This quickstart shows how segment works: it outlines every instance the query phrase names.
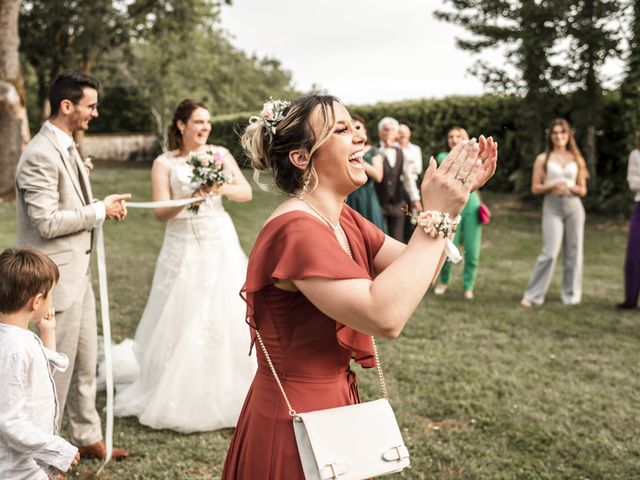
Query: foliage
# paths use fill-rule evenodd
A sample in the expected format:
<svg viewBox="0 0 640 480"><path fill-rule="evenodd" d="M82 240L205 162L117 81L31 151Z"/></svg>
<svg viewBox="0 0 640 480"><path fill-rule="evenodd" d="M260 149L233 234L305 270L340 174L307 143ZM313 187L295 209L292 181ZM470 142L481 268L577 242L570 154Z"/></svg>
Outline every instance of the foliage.
<svg viewBox="0 0 640 480"><path fill-rule="evenodd" d="M499 168L486 189L503 192L513 191L527 196L530 189L530 174L535 155L524 156L522 145L530 141L534 135L541 145L544 139L543 128L530 133L522 128L518 118L526 101L522 96L485 95L474 97L450 97L443 99L427 99L353 106L350 111L364 117L369 138L373 140L377 139L377 123L383 116L391 116L409 125L412 130L412 142L421 146L425 160L446 149L446 133L451 126L458 125L465 127L471 136L492 135L499 143ZM598 192L591 192L584 202L590 210L626 215L631 207L631 198L625 181L627 149L625 145L625 134L620 119L622 115L619 94L610 94L604 98L602 110L602 127L598 132L598 174L604 180ZM249 117L258 113L262 104L256 104L253 112L214 117L211 141L226 146L241 163L246 164L239 141L239 134L246 127ZM573 108L574 100L572 96L557 96L545 122L556 116L564 117L573 123L579 123ZM577 129L576 134L580 137L583 132Z"/></svg>
<svg viewBox="0 0 640 480"><path fill-rule="evenodd" d="M525 100L518 116L518 127L532 133L542 130L553 108L552 99L555 92L554 80L557 76L556 69L551 61L553 50L559 41L560 31L559 17L561 0L529 1L516 1L446 0L453 7L451 11L442 10L435 13L436 18L460 25L472 34L470 39L457 39L458 47L478 54L489 48L500 48L504 50L505 62L499 66L487 64L481 57L472 70L488 87L501 92L522 94ZM542 149L543 145L537 135L531 135L527 141L520 145L522 156L530 158Z"/></svg>
<svg viewBox="0 0 640 480"><path fill-rule="evenodd" d="M412 467L404 473L388 478L448 480L494 479L498 480L635 479L640 471L640 378L637 374L639 333L636 312L615 312L612 305L622 298L622 267L626 237L625 223L613 224L609 218L588 217L585 241L584 304L568 307L559 302L561 269L559 264L544 307L524 311L518 303L541 247L539 209L506 210L516 199L487 194L483 198L494 211L491 225L483 229L483 248L473 304L462 299L461 267L454 267L452 285L442 298L427 294L400 337L394 341L378 342L391 400L412 456ZM115 419L115 444L130 449L133 455L124 462L110 463L101 479L204 479L219 478L232 430L186 435L166 430L153 430L140 425L134 417ZM152 212L131 209L125 222L105 224L113 337L118 341L133 336L147 299L157 255L163 239L164 224L155 219ZM226 203L245 251L249 252L261 226L281 197L256 190L251 204ZM111 192L116 184L139 200L150 199L149 172L147 166L108 168L98 163L91 178L97 196ZM0 205L0 249L13 245L15 238L15 212L12 204ZM378 396L375 371L356 368L364 401ZM84 459L70 478L92 478L100 463ZM99 395L100 408L104 405L104 394Z"/></svg>
<svg viewBox="0 0 640 480"><path fill-rule="evenodd" d="M28 0L23 3L20 21L21 30L27 38L22 44L22 53L27 67L29 92L37 101L29 100L39 108L31 109L31 125L35 129L48 113L44 107L50 81L65 68L77 68L90 72L102 80L101 105L102 118L93 125L92 131L123 131L134 132L155 130L162 139L176 105L186 97L208 102L216 113L239 111L264 100L270 95L292 95L291 76L275 59L249 56L234 48L218 25L219 9L224 0L94 0L90 2L51 0Z"/></svg>
<svg viewBox="0 0 640 480"><path fill-rule="evenodd" d="M636 1L631 3L633 4L633 24L629 37L629 53L627 57L627 75L621 87L622 105L622 117L624 121L627 138L627 144L629 149L635 147L633 140L635 132L640 132L640 2Z"/></svg>
<svg viewBox="0 0 640 480"><path fill-rule="evenodd" d="M125 4L115 0L70 1L64 0L24 0L22 6L20 21L21 49L25 62L33 68L37 83L37 92L29 92L35 95L41 108L31 113L32 117L42 119L48 115L48 106L46 102L49 84L62 70L73 67L89 72L102 53L128 41L131 27Z"/></svg>
<svg viewBox="0 0 640 480"><path fill-rule="evenodd" d="M519 113L518 128L530 133L530 138L521 144L520 154L530 158L543 147L536 132L542 130L559 106L558 92L568 93L574 92L572 110L579 136L593 175L590 181L593 188L599 170L596 140L603 107L602 81L599 72L606 59L620 55L622 47L622 32L628 23L627 0L598 0L586 1L564 0L510 1L448 0L454 10L436 12L436 17L462 26L472 35L472 39L458 39L458 47L478 53L488 48L504 48L506 62L501 66L488 65L482 59L477 62L474 71L488 87L507 92L520 92L525 96Z"/></svg>

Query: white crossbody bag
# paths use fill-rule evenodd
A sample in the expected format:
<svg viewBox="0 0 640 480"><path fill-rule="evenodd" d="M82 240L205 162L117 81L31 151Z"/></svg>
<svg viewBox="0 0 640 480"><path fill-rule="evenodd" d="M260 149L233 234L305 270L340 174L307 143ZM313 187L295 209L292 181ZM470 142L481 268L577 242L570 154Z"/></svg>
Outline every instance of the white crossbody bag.
<svg viewBox="0 0 640 480"><path fill-rule="evenodd" d="M358 404L303 413L296 412L291 405L259 333L256 331L258 341L284 398L293 419L293 427L301 462L306 480L361 480L402 471L410 465L409 452L405 445L395 416L387 397L387 393L376 344L372 336L372 341L380 385L384 398Z"/></svg>

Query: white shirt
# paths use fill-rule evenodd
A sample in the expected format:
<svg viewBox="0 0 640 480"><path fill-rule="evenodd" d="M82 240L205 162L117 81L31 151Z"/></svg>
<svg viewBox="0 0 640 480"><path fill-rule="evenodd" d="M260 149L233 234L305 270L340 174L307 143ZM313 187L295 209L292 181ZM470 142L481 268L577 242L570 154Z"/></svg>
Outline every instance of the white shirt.
<svg viewBox="0 0 640 480"><path fill-rule="evenodd" d="M63 152L67 155L66 159L70 161L70 163L74 164L75 160L68 157L69 147L75 146L74 138L47 120L45 125L54 135ZM96 201L91 204L95 211L96 221L94 227L101 226L106 217L106 209L102 201Z"/></svg>
<svg viewBox="0 0 640 480"><path fill-rule="evenodd" d="M416 178L414 176L411 164L405 158L403 162L403 166L401 178L404 188L411 201L420 201L420 193L416 184ZM386 160L392 168L395 166L397 160L396 155L396 145L392 147L386 147L381 143L378 148L384 153Z"/></svg>
<svg viewBox="0 0 640 480"><path fill-rule="evenodd" d="M640 149L634 149L629 156L628 164L627 179L629 187L635 194L634 200L637 202L640 202Z"/></svg>
<svg viewBox="0 0 640 480"><path fill-rule="evenodd" d="M410 142L406 147L402 148L404 157L404 161L409 163L415 180L417 180L418 176L422 173L423 167L422 152L419 146Z"/></svg>
<svg viewBox="0 0 640 480"><path fill-rule="evenodd" d="M57 435L58 405L55 387L52 376L51 367L64 372L68 365L67 357L47 349L33 332L16 326L0 323L0 478L15 480L45 480L57 473L68 469L78 449Z"/></svg>

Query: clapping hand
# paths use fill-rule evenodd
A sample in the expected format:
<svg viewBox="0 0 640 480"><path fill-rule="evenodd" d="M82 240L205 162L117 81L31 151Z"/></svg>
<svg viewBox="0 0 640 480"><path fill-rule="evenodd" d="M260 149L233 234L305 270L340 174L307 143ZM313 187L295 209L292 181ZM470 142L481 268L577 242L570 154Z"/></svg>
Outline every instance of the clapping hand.
<svg viewBox="0 0 640 480"><path fill-rule="evenodd" d="M422 183L423 206L425 210L435 210L456 215L460 212L466 203L470 192L476 190L486 183L495 172L497 159L497 145L491 137L487 138L481 136L478 142L474 139L466 142L461 142L453 148L439 167L433 157L431 158Z"/></svg>
<svg viewBox="0 0 640 480"><path fill-rule="evenodd" d="M498 146L491 136L487 138L480 134L479 141L479 157L482 163L482 167L475 180L475 184L471 186L471 191L479 190L494 174L497 166Z"/></svg>
<svg viewBox="0 0 640 480"><path fill-rule="evenodd" d="M103 203L105 207L107 219L115 220L119 221L124 219L127 215L127 211L125 201L126 200L131 198L131 194L113 194L108 196L104 198Z"/></svg>

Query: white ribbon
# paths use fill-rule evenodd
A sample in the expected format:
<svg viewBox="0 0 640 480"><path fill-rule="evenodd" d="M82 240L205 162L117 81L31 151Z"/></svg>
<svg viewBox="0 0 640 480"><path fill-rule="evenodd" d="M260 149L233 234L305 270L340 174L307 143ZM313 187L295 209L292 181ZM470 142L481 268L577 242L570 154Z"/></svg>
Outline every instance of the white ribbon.
<svg viewBox="0 0 640 480"><path fill-rule="evenodd" d="M137 208L149 209L158 208L167 208L183 206L189 205L193 203L201 202L206 200L206 197L194 197L190 198L182 199L166 200L146 202L125 202L126 207Z"/></svg>
<svg viewBox="0 0 640 480"><path fill-rule="evenodd" d="M104 461L97 473L99 476L111 458L113 446L113 399L114 395L113 386L113 378L111 348L111 336L108 293L104 240L102 225L96 228L97 236L97 250L98 272L101 314L104 343L104 352L106 372L106 392L107 396L106 405L106 420L105 435L106 455Z"/></svg>
<svg viewBox="0 0 640 480"><path fill-rule="evenodd" d="M447 238L445 242L445 252L448 258L454 263L459 263L463 258L459 250L455 244L448 238Z"/></svg>
<svg viewBox="0 0 640 480"><path fill-rule="evenodd" d="M102 225L95 228L97 236L96 241L97 252L98 274L101 316L104 344L104 351L106 390L106 417L105 436L106 456L96 475L100 475L111 459L113 448L114 400L114 388L112 364L111 339L111 332L106 265L106 253L104 243L103 229ZM126 202L126 207L151 209L184 206L203 201L203 197L192 197L194 198L169 200L150 202Z"/></svg>

